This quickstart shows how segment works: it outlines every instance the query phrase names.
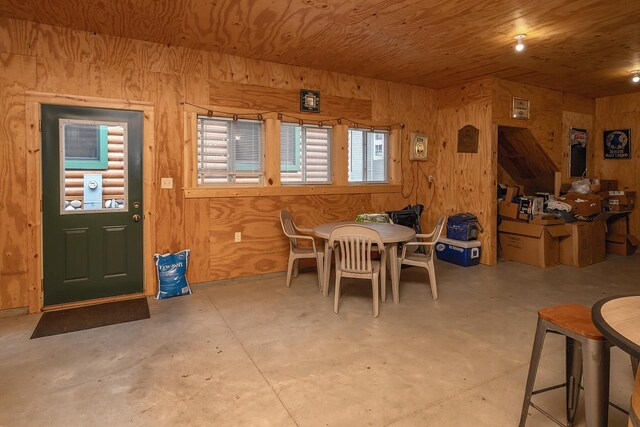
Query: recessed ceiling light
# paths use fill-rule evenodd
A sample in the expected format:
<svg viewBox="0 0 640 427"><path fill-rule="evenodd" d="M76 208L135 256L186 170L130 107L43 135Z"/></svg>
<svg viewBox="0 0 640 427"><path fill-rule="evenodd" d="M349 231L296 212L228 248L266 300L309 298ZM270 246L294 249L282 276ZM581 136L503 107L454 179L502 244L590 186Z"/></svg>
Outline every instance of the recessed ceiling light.
<svg viewBox="0 0 640 427"><path fill-rule="evenodd" d="M517 40L517 43L515 47L516 51L520 52L520 51L524 50L524 46L523 41L526 37L526 34L519 34L513 37Z"/></svg>
<svg viewBox="0 0 640 427"><path fill-rule="evenodd" d="M633 72L632 70L633 78L632 76L632 81L633 83L637 83L640 82L640 70L634 70Z"/></svg>

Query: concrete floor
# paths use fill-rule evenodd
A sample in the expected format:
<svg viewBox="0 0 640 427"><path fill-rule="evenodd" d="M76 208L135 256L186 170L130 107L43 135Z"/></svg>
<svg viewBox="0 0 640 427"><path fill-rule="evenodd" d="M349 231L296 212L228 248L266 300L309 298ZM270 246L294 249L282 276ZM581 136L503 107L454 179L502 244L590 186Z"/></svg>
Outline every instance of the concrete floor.
<svg viewBox="0 0 640 427"><path fill-rule="evenodd" d="M604 296L639 292L640 263L638 256L628 258L611 256L607 261L581 270L562 266L544 270L504 261L495 267L464 268L437 262L440 299L432 302L424 269L403 269L400 304L382 303L378 319L371 317L371 290L367 282L346 281L339 316L332 313L332 298L321 298L312 272L302 273L287 290L283 276L193 286L194 295L162 301L149 300L152 319L33 340L28 340L40 316L34 315L0 319L0 426L45 425L58 426L79 425L249 425L352 426L356 425L433 426L517 426L536 321L537 308L562 303L592 304ZM564 339L549 334L539 372L537 387L563 382ZM629 358L617 348L612 350L611 400L627 409L632 385ZM559 417L563 417L564 391L559 390L535 397L537 403ZM555 426L552 422L531 409L528 426ZM626 426L626 416L611 408L609 426ZM577 425L584 425L584 415L579 412Z"/></svg>

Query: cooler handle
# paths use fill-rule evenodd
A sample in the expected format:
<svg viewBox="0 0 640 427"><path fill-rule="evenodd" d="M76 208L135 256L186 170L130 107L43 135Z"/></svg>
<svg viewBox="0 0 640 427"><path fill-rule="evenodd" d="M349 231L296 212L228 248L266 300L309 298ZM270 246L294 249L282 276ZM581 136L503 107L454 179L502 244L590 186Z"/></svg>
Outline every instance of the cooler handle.
<svg viewBox="0 0 640 427"><path fill-rule="evenodd" d="M479 248L475 247L476 248L471 248L471 259L474 259L479 257Z"/></svg>

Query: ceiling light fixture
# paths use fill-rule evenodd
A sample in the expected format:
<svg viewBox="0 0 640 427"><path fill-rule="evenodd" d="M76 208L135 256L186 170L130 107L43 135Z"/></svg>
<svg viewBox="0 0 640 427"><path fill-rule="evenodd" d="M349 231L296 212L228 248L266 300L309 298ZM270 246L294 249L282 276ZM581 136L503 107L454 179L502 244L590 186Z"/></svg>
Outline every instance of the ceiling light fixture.
<svg viewBox="0 0 640 427"><path fill-rule="evenodd" d="M632 81L633 83L637 83L640 82L640 70L634 70L633 72L632 70L633 78L632 76Z"/></svg>
<svg viewBox="0 0 640 427"><path fill-rule="evenodd" d="M515 47L516 51L520 52L520 51L524 50L524 46L523 41L526 37L526 34L519 34L514 36L515 37L513 38L517 40L517 43Z"/></svg>

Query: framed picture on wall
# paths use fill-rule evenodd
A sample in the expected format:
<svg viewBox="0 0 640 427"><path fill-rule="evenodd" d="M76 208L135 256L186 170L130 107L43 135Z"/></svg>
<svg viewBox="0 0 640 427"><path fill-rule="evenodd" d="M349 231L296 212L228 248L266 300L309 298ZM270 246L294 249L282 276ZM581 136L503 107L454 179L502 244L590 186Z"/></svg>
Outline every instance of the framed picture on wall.
<svg viewBox="0 0 640 427"><path fill-rule="evenodd" d="M622 129L620 130L607 130L603 132L604 159L631 159L631 139L630 137L631 129Z"/></svg>

